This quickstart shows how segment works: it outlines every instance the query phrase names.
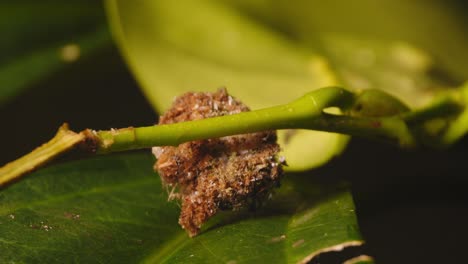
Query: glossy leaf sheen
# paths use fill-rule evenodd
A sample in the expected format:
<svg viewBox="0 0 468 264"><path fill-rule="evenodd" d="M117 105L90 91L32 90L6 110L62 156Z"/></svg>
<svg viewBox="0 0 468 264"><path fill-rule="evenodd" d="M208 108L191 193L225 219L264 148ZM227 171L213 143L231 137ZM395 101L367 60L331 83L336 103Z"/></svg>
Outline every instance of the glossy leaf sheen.
<svg viewBox="0 0 468 264"><path fill-rule="evenodd" d="M283 185L267 206L255 212L244 212L226 213L216 216L199 236L190 239L177 224L179 210L175 202L168 203L166 190L162 187L158 176L152 170L153 157L147 153L131 153L100 157L57 165L38 171L22 182L0 192L0 262L68 263L72 262L89 263L132 263L142 261L152 263L168 262L173 263L216 263L232 261L237 263L268 262L298 262L321 249L345 243L360 243L351 195L342 187L321 185L313 182L311 177L287 175Z"/></svg>

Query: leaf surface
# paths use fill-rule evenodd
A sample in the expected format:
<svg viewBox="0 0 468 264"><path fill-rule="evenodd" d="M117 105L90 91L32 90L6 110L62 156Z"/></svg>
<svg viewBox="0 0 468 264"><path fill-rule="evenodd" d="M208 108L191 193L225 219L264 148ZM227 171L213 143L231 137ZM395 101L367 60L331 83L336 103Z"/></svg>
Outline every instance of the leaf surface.
<svg viewBox="0 0 468 264"><path fill-rule="evenodd" d="M248 211L224 213L217 216L205 226L204 232L191 240L177 224L179 209L174 202L167 203L167 190L162 187L158 175L152 171L153 157L147 153L128 153L71 162L54 166L38 171L22 182L2 191L0 195L0 262L39 263L67 263L71 262L88 263L133 263L137 262L156 263L214 263L234 261L241 263L263 262L267 261L289 263L303 261L319 253L325 248L358 245L362 243L358 230L352 198L344 186L326 186L314 182L311 177L287 175L283 185L265 207L255 212Z"/></svg>

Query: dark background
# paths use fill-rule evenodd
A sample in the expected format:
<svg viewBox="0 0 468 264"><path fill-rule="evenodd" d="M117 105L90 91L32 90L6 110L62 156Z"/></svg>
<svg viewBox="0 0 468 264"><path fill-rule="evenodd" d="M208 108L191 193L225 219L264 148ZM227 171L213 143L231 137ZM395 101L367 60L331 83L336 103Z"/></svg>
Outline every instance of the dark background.
<svg viewBox="0 0 468 264"><path fill-rule="evenodd" d="M315 176L325 181L346 180L350 182L356 206L361 230L367 242L364 252L375 257L378 263L461 263L465 259L468 233L468 196L466 190L468 186L468 137L446 150L428 150L406 151L395 147L360 139L353 139L345 153L321 168L312 171ZM115 47L102 49L97 55L81 59L64 70L42 80L19 96L0 107L2 150L0 154L1 165L22 155L51 138L60 124L66 121L72 125L72 129L79 131L85 128L104 129L132 126L150 125L157 121L157 117L142 94ZM463 10L467 10L467 4L462 0L456 4Z"/></svg>

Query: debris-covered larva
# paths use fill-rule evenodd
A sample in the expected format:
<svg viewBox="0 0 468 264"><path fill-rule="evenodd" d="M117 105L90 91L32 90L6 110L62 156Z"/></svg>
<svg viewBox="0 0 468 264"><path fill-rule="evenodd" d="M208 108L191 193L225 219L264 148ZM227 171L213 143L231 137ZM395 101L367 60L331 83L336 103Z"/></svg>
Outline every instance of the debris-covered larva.
<svg viewBox="0 0 468 264"><path fill-rule="evenodd" d="M158 160L154 167L159 174L164 184L171 188L170 199L174 198L180 200L181 204L180 224L192 237L199 232L201 225L205 222L219 210L235 210L247 205L255 203L265 198L270 194L273 187L278 186L282 173L282 165L277 156L280 149L276 141L276 131L261 132L188 142L176 146L154 147L153 152ZM250 110L248 107L228 94L226 89L221 89L214 93L187 93L175 99L172 106L160 119L159 124L167 124L232 114Z"/></svg>

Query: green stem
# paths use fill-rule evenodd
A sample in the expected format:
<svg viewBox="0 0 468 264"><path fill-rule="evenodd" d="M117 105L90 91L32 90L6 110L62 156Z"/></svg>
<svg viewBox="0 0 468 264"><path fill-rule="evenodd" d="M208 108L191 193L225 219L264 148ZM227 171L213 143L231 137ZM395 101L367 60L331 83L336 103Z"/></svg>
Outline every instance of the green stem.
<svg viewBox="0 0 468 264"><path fill-rule="evenodd" d="M59 129L55 136L48 142L22 157L7 164L0 168L0 187L1 187L17 179L23 175L36 169L57 156L70 150L85 139L85 135L81 133L76 133L68 129L68 125L64 124Z"/></svg>
<svg viewBox="0 0 468 264"><path fill-rule="evenodd" d="M464 107L463 102L451 94L443 95L435 101L429 105L423 108L414 110L406 113L402 115L402 119L410 125L420 123L424 121L440 117L446 117L458 113L462 111Z"/></svg>
<svg viewBox="0 0 468 264"><path fill-rule="evenodd" d="M399 116L381 117L352 117L344 115L336 115L324 114L317 122L306 128L316 130L346 134L358 137L374 139L399 145L402 147L415 147L417 142L410 130L404 121Z"/></svg>
<svg viewBox="0 0 468 264"><path fill-rule="evenodd" d="M460 104L448 96L443 100L437 101L427 107L411 112L374 117L341 115L333 115L325 113L324 109L331 107L338 107L344 112L350 109L358 100L356 95L342 88L336 87L328 87L311 92L296 100L287 104L249 112L243 112L238 114L172 124L134 128L132 127L115 130L95 132L95 140L98 144L96 148L98 153L105 153L167 145L175 146L185 142L267 130L290 129L306 129L346 134L354 136L377 139L394 143L404 147L413 147L419 144L415 138L410 125L437 117L451 115L461 110ZM382 94L374 94L381 100ZM367 98L370 102L372 98Z"/></svg>
<svg viewBox="0 0 468 264"><path fill-rule="evenodd" d="M247 112L243 112L238 114L172 124L133 128L131 127L117 130L101 131L96 132L98 144L97 153L103 153L144 148L155 146L170 145L175 146L181 143L196 140L211 138L269 130L300 128L309 129L326 130L326 127L321 127L322 123L320 120L323 116L323 109L334 106L345 108L350 107L354 101L354 94L342 88L336 87L328 87L311 92L288 104Z"/></svg>
<svg viewBox="0 0 468 264"><path fill-rule="evenodd" d="M336 87L328 87L313 91L288 104L238 114L172 124L133 128L134 127L105 131L99 131L87 130L77 133L70 131L66 125L60 128L56 136L50 141L28 154L0 168L0 186L7 184L61 154L78 145L82 145L93 152L105 153L153 147L153 146L176 145L190 141L269 130L286 129L307 129L347 134L355 136L384 140L406 147L416 146L424 143L416 138L413 129L426 121L441 117L449 118L461 112L464 108L456 96L447 96L426 107L411 112L394 98L381 92L369 92L356 95L342 88ZM330 107L338 107L344 115L332 115L325 110ZM359 114L353 113L353 108L364 103L369 107ZM464 93L463 102L468 101L468 87Z"/></svg>

